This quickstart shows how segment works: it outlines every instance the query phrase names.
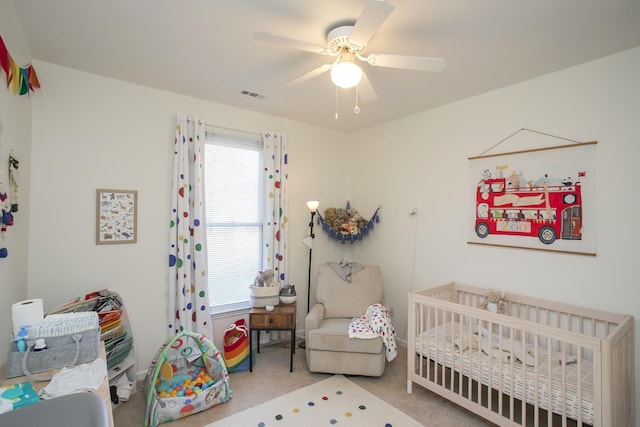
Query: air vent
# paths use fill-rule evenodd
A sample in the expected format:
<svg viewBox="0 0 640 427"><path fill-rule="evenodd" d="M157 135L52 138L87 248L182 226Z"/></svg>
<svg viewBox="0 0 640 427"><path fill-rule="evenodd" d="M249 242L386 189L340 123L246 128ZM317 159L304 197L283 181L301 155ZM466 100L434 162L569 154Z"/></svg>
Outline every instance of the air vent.
<svg viewBox="0 0 640 427"><path fill-rule="evenodd" d="M265 98L265 96L261 94L252 91L244 90L240 92L242 93L241 94L257 99L261 99Z"/></svg>

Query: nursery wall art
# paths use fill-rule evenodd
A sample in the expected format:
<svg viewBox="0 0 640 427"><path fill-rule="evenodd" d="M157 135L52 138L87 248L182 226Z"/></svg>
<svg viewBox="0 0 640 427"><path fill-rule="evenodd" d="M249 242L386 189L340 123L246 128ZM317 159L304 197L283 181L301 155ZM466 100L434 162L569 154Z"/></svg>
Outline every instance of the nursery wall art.
<svg viewBox="0 0 640 427"><path fill-rule="evenodd" d="M120 190L98 189L96 192L97 213L96 226L96 244L137 243L137 191L127 190Z"/></svg>
<svg viewBox="0 0 640 427"><path fill-rule="evenodd" d="M593 170L595 142L579 142L527 129L521 129L480 155L470 158L470 195L472 210L472 218L469 228L469 244L477 244L595 256L594 239ZM508 141L514 150L506 151L503 143ZM494 154L487 154L500 146L501 152Z"/></svg>
<svg viewBox="0 0 640 427"><path fill-rule="evenodd" d="M36 88L40 88L40 84L35 70L31 64L24 66L20 66L16 63L6 47L1 36L0 37L0 65L6 76L6 83L8 88L15 94L23 95L27 94L28 95L30 91L35 91Z"/></svg>

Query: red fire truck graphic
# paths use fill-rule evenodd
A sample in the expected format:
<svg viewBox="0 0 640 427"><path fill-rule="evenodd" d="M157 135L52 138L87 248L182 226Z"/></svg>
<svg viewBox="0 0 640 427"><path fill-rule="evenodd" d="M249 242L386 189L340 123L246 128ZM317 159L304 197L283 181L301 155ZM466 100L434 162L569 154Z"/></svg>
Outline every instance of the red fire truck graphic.
<svg viewBox="0 0 640 427"><path fill-rule="evenodd" d="M551 244L557 239L581 240L582 235L582 199L580 182L560 182L558 186L550 180L542 179L534 183L528 183L526 187L510 185L506 178L488 178L480 181L476 194L476 211L475 232L481 239L491 234L498 234L538 237L543 244Z"/></svg>

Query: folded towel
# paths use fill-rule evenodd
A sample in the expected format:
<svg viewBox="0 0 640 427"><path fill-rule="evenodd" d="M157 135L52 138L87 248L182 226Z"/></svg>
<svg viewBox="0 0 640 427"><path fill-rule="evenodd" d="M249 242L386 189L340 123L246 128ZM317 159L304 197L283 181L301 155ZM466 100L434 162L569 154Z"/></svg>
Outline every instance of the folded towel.
<svg viewBox="0 0 640 427"><path fill-rule="evenodd" d="M62 370L53 376L50 383L39 392L42 399L49 399L73 393L86 391L95 392L98 390L107 374L107 366L103 359L98 358L92 362L80 365L73 368L62 368Z"/></svg>

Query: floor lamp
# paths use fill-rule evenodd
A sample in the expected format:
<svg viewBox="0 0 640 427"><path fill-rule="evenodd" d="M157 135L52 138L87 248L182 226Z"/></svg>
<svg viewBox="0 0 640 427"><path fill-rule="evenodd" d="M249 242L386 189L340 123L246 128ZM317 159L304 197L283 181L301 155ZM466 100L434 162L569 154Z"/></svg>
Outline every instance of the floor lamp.
<svg viewBox="0 0 640 427"><path fill-rule="evenodd" d="M311 219L309 224L310 230L310 235L305 241L309 248L309 255L308 276L307 299L307 315L310 310L311 279L312 252L313 240L315 236L313 232L313 228L314 218L319 205L319 201L308 201L307 206L311 214ZM299 348L305 348L306 344L304 338L299 344Z"/></svg>

